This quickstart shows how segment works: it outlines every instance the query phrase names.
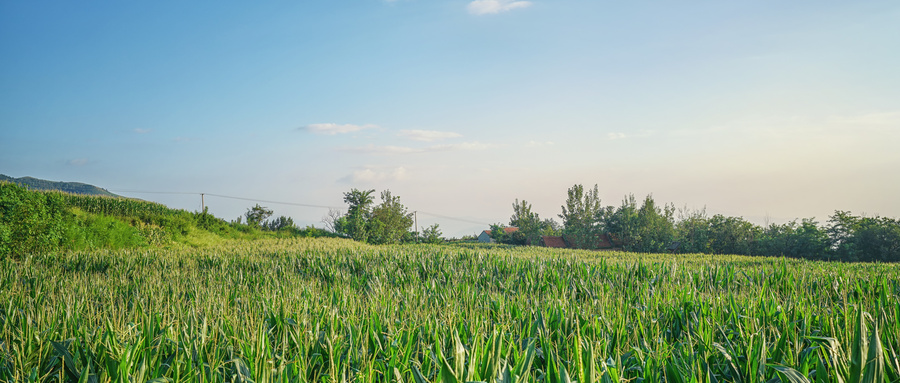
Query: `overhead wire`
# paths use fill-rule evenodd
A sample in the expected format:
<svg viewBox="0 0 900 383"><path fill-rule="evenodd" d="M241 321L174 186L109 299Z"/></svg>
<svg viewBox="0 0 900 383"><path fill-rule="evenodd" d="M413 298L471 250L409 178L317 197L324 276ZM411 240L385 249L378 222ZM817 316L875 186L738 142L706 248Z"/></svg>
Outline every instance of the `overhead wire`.
<svg viewBox="0 0 900 383"><path fill-rule="evenodd" d="M279 201L267 200L243 197L231 196L213 193L185 192L155 191L118 190L110 190L111 192L118 193L158 194L189 195L201 195L238 200L294 206L331 209L343 209L343 207L330 206ZM489 226L489 224L472 220L462 218L458 218L439 214L427 212L420 210L414 210L414 212L434 217L461 222L480 225Z"/></svg>

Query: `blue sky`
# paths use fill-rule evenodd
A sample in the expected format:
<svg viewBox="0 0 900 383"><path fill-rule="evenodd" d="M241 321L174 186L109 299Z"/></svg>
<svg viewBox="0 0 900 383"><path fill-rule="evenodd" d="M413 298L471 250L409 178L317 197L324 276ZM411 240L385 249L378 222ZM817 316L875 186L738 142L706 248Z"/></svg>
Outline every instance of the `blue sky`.
<svg viewBox="0 0 900 383"><path fill-rule="evenodd" d="M598 185L604 204L618 205L626 193L653 194L657 202L746 218L759 224L814 216L822 222L836 209L900 217L900 74L900 4L894 1L822 1L648 2L461 0L362 0L285 2L2 2L0 15L0 174L91 183L112 190L206 193L338 207L349 188L391 190L411 209L472 222L455 221L423 213L419 225L439 224L451 236L477 233L488 223L508 221L514 199L527 199L544 218L556 217L572 184ZM324 209L262 203L302 224L320 225ZM200 209L199 195L122 193L189 210ZM253 202L207 197L212 213L230 220L242 214Z"/></svg>

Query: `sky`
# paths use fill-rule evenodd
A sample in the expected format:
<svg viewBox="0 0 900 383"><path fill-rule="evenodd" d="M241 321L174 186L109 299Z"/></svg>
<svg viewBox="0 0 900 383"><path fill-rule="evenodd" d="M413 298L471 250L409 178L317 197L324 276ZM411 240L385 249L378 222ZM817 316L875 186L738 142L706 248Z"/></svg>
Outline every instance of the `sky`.
<svg viewBox="0 0 900 383"><path fill-rule="evenodd" d="M214 215L232 221L257 202L303 225L321 226L329 207L346 209L342 194L352 189L389 191L417 215L419 227L438 223L445 236L475 235L493 223L508 223L514 200L527 200L542 218L558 218L569 187L597 185L604 205L618 206L628 193L685 209L742 217L759 225L812 217L823 224L835 210L900 218L900 3L893 1L747 1L619 2L575 0L382 0L312 1L219 1L98 2L40 1L0 2L0 174L94 184L121 195L159 202L178 209L201 210L201 197Z"/></svg>

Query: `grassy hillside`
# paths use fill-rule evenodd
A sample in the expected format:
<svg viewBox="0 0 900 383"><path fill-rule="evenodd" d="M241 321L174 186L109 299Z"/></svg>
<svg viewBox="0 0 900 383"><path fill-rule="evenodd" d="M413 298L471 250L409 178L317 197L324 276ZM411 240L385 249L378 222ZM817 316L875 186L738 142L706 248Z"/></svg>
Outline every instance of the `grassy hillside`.
<svg viewBox="0 0 900 383"><path fill-rule="evenodd" d="M0 381L339 382L547 382L900 382L900 264L827 263L759 257L617 253L497 246L456 247L445 245L367 246L345 239L293 239L232 240L197 249L83 252L31 255L20 261L0 260Z"/></svg>
<svg viewBox="0 0 900 383"><path fill-rule="evenodd" d="M10 257L21 258L28 254L72 250L112 249L152 247L206 246L228 239L249 239L270 236L313 235L325 235L313 229L301 230L292 227L280 232L266 232L244 224L230 223L206 213L171 209L161 204L139 200L101 196L79 195L54 191L50 192L32 191L16 184L0 181L0 258Z"/></svg>
<svg viewBox="0 0 900 383"><path fill-rule="evenodd" d="M5 181L28 187L30 190L49 191L57 191L74 194L114 197L121 197L106 190L92 185L75 182L60 182L44 180L31 177L14 178L6 175L0 174L0 182Z"/></svg>

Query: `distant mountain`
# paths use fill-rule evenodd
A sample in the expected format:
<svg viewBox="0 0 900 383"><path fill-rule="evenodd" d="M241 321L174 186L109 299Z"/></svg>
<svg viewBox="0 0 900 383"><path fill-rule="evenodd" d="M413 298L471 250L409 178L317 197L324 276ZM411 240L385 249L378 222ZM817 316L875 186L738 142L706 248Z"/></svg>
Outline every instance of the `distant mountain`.
<svg viewBox="0 0 900 383"><path fill-rule="evenodd" d="M14 178L6 175L0 174L0 182L5 181L14 183L25 186L32 190L59 191L75 194L88 195L94 195L114 197L122 197L106 190L92 185L75 182L58 182L45 180L29 177Z"/></svg>

